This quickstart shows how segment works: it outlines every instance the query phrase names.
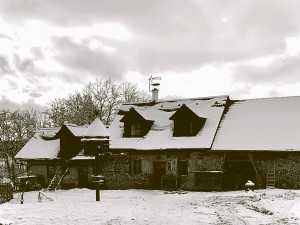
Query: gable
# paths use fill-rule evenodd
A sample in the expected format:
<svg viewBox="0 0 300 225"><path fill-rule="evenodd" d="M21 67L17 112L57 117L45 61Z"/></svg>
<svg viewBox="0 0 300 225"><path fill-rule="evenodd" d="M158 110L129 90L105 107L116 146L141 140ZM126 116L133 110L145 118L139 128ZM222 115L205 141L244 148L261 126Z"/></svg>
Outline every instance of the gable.
<svg viewBox="0 0 300 225"><path fill-rule="evenodd" d="M120 121L125 123L128 122L132 122L134 121L143 122L147 120L143 117L132 107L131 109L130 107L130 109Z"/></svg>
<svg viewBox="0 0 300 225"><path fill-rule="evenodd" d="M181 119L188 120L197 120L201 118L201 117L196 114L189 108L184 104L170 117L170 120L183 120Z"/></svg>
<svg viewBox="0 0 300 225"><path fill-rule="evenodd" d="M59 137L60 141L60 150L58 156L60 158L66 159L70 158L74 156L80 151L81 147L81 145L80 138L75 136L68 128L67 126L63 125L59 132L57 133L57 137Z"/></svg>

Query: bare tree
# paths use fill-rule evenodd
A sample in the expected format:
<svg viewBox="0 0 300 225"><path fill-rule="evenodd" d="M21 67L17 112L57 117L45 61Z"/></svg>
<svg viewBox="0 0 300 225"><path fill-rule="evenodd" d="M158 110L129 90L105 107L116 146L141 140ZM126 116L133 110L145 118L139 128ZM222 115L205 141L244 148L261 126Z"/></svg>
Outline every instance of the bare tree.
<svg viewBox="0 0 300 225"><path fill-rule="evenodd" d="M32 109L23 111L18 110L14 111L4 110L4 109L0 111L0 157L5 160L6 168L9 176L14 180L16 171L15 165L16 163L14 158L17 153L34 134L36 130L40 128L41 124L45 126L47 124L37 119L39 117L41 117L40 112Z"/></svg>
<svg viewBox="0 0 300 225"><path fill-rule="evenodd" d="M49 118L52 119L53 123L57 125L62 125L66 121L79 125L88 124L95 118L95 111L97 111L100 119L107 125L111 123L122 103L129 102L134 102L149 101L149 95L144 91L138 90L137 85L126 82L119 84L110 79L104 81L98 78L95 82L90 82L85 85L82 92L77 92L74 94L70 94L67 99L55 99L50 102Z"/></svg>

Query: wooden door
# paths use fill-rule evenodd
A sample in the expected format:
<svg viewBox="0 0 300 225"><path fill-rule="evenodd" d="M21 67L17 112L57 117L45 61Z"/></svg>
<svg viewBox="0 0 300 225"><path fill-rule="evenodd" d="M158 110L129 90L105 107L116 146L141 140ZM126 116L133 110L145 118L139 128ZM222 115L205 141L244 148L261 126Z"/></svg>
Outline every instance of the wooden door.
<svg viewBox="0 0 300 225"><path fill-rule="evenodd" d="M161 189L161 181L162 175L163 177L166 173L166 162L154 162L153 165L153 187L156 189Z"/></svg>
<svg viewBox="0 0 300 225"><path fill-rule="evenodd" d="M86 164L82 164L78 166L78 187L87 187L88 185L88 165Z"/></svg>

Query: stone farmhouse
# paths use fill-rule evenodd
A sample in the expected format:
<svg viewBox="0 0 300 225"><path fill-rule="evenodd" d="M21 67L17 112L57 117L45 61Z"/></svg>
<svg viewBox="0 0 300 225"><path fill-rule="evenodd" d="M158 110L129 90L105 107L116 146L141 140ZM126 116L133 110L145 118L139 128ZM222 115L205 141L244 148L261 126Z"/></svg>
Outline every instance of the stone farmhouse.
<svg viewBox="0 0 300 225"><path fill-rule="evenodd" d="M38 131L35 135L15 157L19 160L26 161L28 175L38 174L43 175L48 189L82 187L92 187L93 176L101 174L105 177L105 182L102 188L111 189L127 189L134 188L155 189L212 190L234 190L243 189L245 183L249 180L253 181L257 188L300 188L300 97L285 97L242 100L232 100L227 96L215 96L211 97L125 104L120 109L108 130L97 117L90 126L79 126L68 124L54 128L45 128Z"/></svg>

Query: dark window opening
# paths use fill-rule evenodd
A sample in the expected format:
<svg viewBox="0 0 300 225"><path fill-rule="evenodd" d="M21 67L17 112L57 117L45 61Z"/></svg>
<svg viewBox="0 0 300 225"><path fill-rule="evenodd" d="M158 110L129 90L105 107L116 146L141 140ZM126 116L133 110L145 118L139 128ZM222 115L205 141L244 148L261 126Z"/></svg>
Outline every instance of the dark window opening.
<svg viewBox="0 0 300 225"><path fill-rule="evenodd" d="M131 124L131 128L130 133L131 135L129 136L133 137L137 137L141 136L141 124Z"/></svg>
<svg viewBox="0 0 300 225"><path fill-rule="evenodd" d="M182 160L178 161L178 175L188 175L188 164L186 160Z"/></svg>
<svg viewBox="0 0 300 225"><path fill-rule="evenodd" d="M125 123L124 128L124 132L123 137L142 137L146 135L149 131L153 123L152 121L150 122L146 121L142 123L131 123L129 122Z"/></svg>
<svg viewBox="0 0 300 225"><path fill-rule="evenodd" d="M134 160L133 163L133 173L136 174L137 173L141 173L141 160Z"/></svg>
<svg viewBox="0 0 300 225"><path fill-rule="evenodd" d="M178 137L183 136L196 136L202 127L204 123L204 120L198 121L181 120L178 120L174 121L174 131L173 135Z"/></svg>

